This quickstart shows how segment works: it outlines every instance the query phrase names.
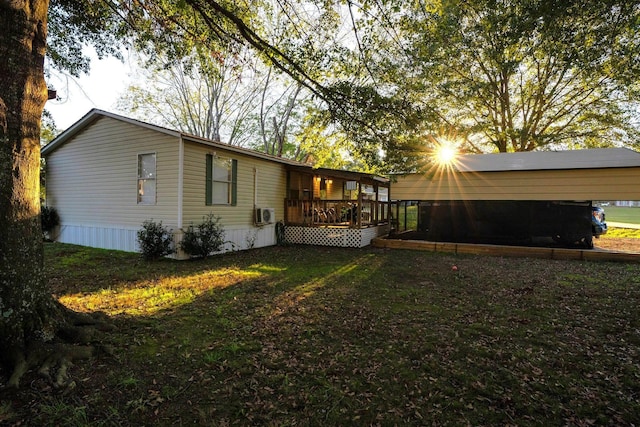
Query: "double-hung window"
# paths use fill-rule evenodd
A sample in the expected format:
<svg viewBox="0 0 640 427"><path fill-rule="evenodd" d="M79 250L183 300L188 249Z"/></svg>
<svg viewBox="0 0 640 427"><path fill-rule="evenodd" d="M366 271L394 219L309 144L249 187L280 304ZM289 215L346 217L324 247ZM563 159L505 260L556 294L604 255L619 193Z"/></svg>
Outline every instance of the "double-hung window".
<svg viewBox="0 0 640 427"><path fill-rule="evenodd" d="M138 204L152 205L156 203L156 153L150 153L146 154L138 154L138 171L137 200Z"/></svg>
<svg viewBox="0 0 640 427"><path fill-rule="evenodd" d="M218 156L211 154L206 154L206 194L205 199L206 205L236 205L237 193L237 160Z"/></svg>

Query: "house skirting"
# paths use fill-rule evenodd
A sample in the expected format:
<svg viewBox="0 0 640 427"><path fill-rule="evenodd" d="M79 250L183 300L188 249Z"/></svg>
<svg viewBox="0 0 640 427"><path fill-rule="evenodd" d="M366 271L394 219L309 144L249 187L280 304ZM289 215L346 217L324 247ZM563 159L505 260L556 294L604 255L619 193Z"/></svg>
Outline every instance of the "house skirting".
<svg viewBox="0 0 640 427"><path fill-rule="evenodd" d="M285 239L287 243L298 244L304 244L326 246L351 247L361 248L370 245L372 240L377 237L388 234L389 230L389 225L383 225L357 229L358 228L334 227L319 227L285 226Z"/></svg>
<svg viewBox="0 0 640 427"><path fill-rule="evenodd" d="M63 224L50 236L57 242L73 244L91 247L132 252L139 252L139 247L137 241L137 232L140 228L126 228L114 226L94 226ZM370 245L372 240L389 233L389 226L384 225L358 229L340 227L313 227L285 226L285 239L288 243L358 248ZM225 228L225 244L222 252L251 249L276 245L275 223L259 227ZM177 246L182 238L182 230L174 231L174 240ZM179 251L174 257L180 259L187 258L187 255Z"/></svg>
<svg viewBox="0 0 640 427"><path fill-rule="evenodd" d="M141 228L127 228L111 226L94 226L63 224L51 235L52 239L58 242L98 248L135 252L139 252L139 246L137 242L137 231ZM225 244L221 252L225 252L270 246L276 245L275 224L271 224L260 227L225 228ZM178 245L182 238L182 230L174 231L174 241ZM180 259L187 258L186 254L178 252L175 257ZM170 230L172 226L167 226Z"/></svg>
<svg viewBox="0 0 640 427"><path fill-rule="evenodd" d="M137 239L137 229L129 228L118 228L106 226L92 226L65 224L61 224L56 231L52 232L52 240L62 243L74 244L78 245L98 248L118 250L130 252L135 252L138 250Z"/></svg>

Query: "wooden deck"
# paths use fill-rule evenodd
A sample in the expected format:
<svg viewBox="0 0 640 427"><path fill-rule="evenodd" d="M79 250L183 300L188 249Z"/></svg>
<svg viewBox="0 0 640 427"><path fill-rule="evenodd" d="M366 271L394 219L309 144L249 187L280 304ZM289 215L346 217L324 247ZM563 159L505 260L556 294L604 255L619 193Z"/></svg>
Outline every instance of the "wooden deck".
<svg viewBox="0 0 640 427"><path fill-rule="evenodd" d="M388 202L380 202L368 200L357 202L346 200L297 200L285 199L285 224L297 226L308 226L315 227L338 226L353 228L366 228L388 223Z"/></svg>

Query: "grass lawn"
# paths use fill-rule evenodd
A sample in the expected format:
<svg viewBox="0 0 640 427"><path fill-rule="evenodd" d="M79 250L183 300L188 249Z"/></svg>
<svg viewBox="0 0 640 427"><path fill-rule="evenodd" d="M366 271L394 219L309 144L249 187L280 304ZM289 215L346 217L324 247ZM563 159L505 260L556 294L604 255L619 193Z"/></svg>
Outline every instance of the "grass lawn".
<svg viewBox="0 0 640 427"><path fill-rule="evenodd" d="M606 216L606 221L615 222L636 224L640 224L640 207L626 207L606 206L604 208Z"/></svg>
<svg viewBox="0 0 640 427"><path fill-rule="evenodd" d="M145 263L137 255L58 244L46 244L46 262L53 291L63 303L79 311L105 310L118 328L103 338L116 349L113 356L101 355L88 362L80 361L70 370L77 387L66 393L55 391L31 372L19 391L0 389L0 423L32 425L282 425L640 425L640 264L493 258L366 248L361 250L296 246L270 248L225 255L204 261ZM0 371L0 380L5 383L8 373Z"/></svg>

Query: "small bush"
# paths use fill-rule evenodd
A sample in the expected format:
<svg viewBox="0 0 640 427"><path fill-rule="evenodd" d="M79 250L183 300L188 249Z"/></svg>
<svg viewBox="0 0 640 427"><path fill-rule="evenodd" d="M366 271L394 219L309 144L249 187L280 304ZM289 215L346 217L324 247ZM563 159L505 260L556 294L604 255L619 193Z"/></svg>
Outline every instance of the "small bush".
<svg viewBox="0 0 640 427"><path fill-rule="evenodd" d="M215 252L220 251L225 242L224 239L224 230L220 222L220 218L210 214L203 218L203 223L195 227L191 225L184 234L183 239L180 244L183 251L193 257L200 257L205 258Z"/></svg>
<svg viewBox="0 0 640 427"><path fill-rule="evenodd" d="M147 220L143 222L142 229L137 232L137 238L141 252L144 258L148 260L155 260L170 254L174 253L173 242L173 236L171 231L162 225L162 222L157 223L152 220Z"/></svg>
<svg viewBox="0 0 640 427"><path fill-rule="evenodd" d="M52 239L52 233L56 227L60 225L60 218L58 213L55 208L46 206L42 206L40 218L41 218L41 226L44 239Z"/></svg>
<svg viewBox="0 0 640 427"><path fill-rule="evenodd" d="M58 213L55 208L46 206L41 206L41 221L42 231L45 233L49 233L55 229L60 223L60 218Z"/></svg>

